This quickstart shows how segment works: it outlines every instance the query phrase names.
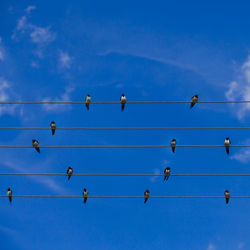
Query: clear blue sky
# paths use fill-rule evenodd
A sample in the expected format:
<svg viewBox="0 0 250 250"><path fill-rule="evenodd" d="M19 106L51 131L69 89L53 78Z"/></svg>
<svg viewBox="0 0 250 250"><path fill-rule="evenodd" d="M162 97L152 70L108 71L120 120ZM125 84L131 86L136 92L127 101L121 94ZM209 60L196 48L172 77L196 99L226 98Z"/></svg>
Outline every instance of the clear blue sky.
<svg viewBox="0 0 250 250"><path fill-rule="evenodd" d="M125 93L128 100L189 100L195 94L199 94L201 100L250 100L250 64L249 3L230 1L146 1L69 1L5 1L0 2L0 101L84 100L87 93L91 94L93 101L119 101L121 93ZM15 198L11 207L7 198L1 198L0 213L0 248L5 250L18 249L150 249L196 249L207 250L250 249L250 204L249 200L231 200L227 206L224 199L208 200L150 200L146 206L142 200L126 200L90 199L85 206L81 199L27 199ZM98 173L162 173L166 166L170 166L173 173L249 173L250 153L248 149L232 148L230 156L226 155L224 148L211 149L177 148L175 155L168 149L42 149L40 155L32 149L1 149L1 172L64 172L70 164L75 172ZM91 105L89 113L84 105L54 106L50 105L24 106L0 106L0 126L27 127L48 127L51 120L55 120L58 127L83 126L95 127L206 126L250 126L250 105L199 104L190 110L188 104L130 104L122 114L119 105ZM142 195L147 187L153 195L223 195L225 189L229 189L232 195L250 195L249 177L171 177L167 183L163 183L162 178L142 177L127 178L79 177L73 176L69 183L64 177L1 177L0 178L0 193L5 194L8 187L16 194L81 195L85 186L91 195ZM179 144L223 144L225 137L229 137L234 145L250 143L249 131L66 131L59 131L52 137L50 131L0 131L0 145L30 145L34 137L43 145L158 145L169 144L172 138L176 138Z"/></svg>

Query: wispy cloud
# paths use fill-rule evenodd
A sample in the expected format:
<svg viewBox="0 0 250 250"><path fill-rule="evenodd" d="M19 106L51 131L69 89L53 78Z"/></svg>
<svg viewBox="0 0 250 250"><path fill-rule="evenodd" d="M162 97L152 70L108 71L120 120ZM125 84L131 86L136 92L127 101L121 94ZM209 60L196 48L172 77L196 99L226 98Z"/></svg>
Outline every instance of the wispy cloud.
<svg viewBox="0 0 250 250"><path fill-rule="evenodd" d="M11 88L11 83L2 77L0 77L0 101L2 102L11 101L11 99L15 100L18 98L14 91L13 90L12 86ZM6 114L6 113L10 114L14 114L18 107L15 105L1 105L0 108L0 115Z"/></svg>
<svg viewBox="0 0 250 250"><path fill-rule="evenodd" d="M238 249L243 249L245 247L245 243L241 242L238 244Z"/></svg>
<svg viewBox="0 0 250 250"><path fill-rule="evenodd" d="M72 63L72 59L67 52L60 51L59 54L58 61L59 69L68 69L70 68Z"/></svg>
<svg viewBox="0 0 250 250"><path fill-rule="evenodd" d="M0 36L0 61L4 61L5 57L4 49L2 43L2 39Z"/></svg>
<svg viewBox="0 0 250 250"><path fill-rule="evenodd" d="M230 158L238 161L242 163L246 163L250 162L250 149L248 148L243 148L241 149L236 153L230 157ZM244 141L245 144L249 144L250 142L250 140L248 140Z"/></svg>
<svg viewBox="0 0 250 250"><path fill-rule="evenodd" d="M12 39L16 39L17 38L19 34L25 35L26 34L30 37L30 41L38 46L36 51L35 52L36 56L42 57L43 55L43 50L49 43L53 42L56 38L56 33L52 31L50 26L45 27L41 27L36 25L32 23L28 20L30 15L31 11L36 9L36 7L34 6L28 6L25 11L25 15L24 15L17 21L17 25L12 35Z"/></svg>
<svg viewBox="0 0 250 250"><path fill-rule="evenodd" d="M240 100L249 101L250 99L250 56L249 54L248 58L239 69L239 73L236 80L229 83L227 91L225 93L225 97L229 100L236 100L236 99ZM233 108L233 110L236 114L239 120L240 119L241 120L246 116L250 114L250 103L245 103L247 104L237 105L237 106L232 104Z"/></svg>
<svg viewBox="0 0 250 250"><path fill-rule="evenodd" d="M209 243L208 248L207 246L207 250L216 250L216 248L214 244L213 243Z"/></svg>
<svg viewBox="0 0 250 250"><path fill-rule="evenodd" d="M65 112L63 111L68 110L72 107L70 105L58 104L54 104L52 105L48 104L44 104L43 106L44 110L48 111L48 112L52 111L53 112ZM46 102L53 101L70 101L71 94L74 90L74 88L72 87L66 87L65 92L58 98L53 98L55 99L50 98L46 98L42 100Z"/></svg>

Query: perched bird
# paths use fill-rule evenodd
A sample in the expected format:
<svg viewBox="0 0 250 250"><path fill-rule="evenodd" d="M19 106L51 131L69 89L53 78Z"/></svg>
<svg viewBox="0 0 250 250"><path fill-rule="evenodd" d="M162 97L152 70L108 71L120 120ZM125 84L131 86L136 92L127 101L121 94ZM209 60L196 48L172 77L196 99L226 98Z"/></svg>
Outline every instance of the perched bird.
<svg viewBox="0 0 250 250"><path fill-rule="evenodd" d="M87 110L89 110L89 106L91 102L91 96L88 94L87 93L85 100Z"/></svg>
<svg viewBox="0 0 250 250"><path fill-rule="evenodd" d="M227 137L224 142L224 145L226 149L227 154L229 154L229 149L231 142L229 138Z"/></svg>
<svg viewBox="0 0 250 250"><path fill-rule="evenodd" d="M225 190L224 195L226 199L226 204L228 204L229 203L230 193L228 190Z"/></svg>
<svg viewBox="0 0 250 250"><path fill-rule="evenodd" d="M86 188L85 187L83 191L84 203L86 203L87 202L88 192Z"/></svg>
<svg viewBox="0 0 250 250"><path fill-rule="evenodd" d="M33 139L32 141L32 145L36 150L39 154L40 153L39 142L37 140Z"/></svg>
<svg viewBox="0 0 250 250"><path fill-rule="evenodd" d="M192 103L191 101L190 108L192 108L198 101L198 95L194 95L192 98Z"/></svg>
<svg viewBox="0 0 250 250"><path fill-rule="evenodd" d="M145 205L150 196L150 192L147 188L144 193L144 201Z"/></svg>
<svg viewBox="0 0 250 250"><path fill-rule="evenodd" d="M166 179L167 181L170 176L170 167L167 167L164 171L164 182Z"/></svg>
<svg viewBox="0 0 250 250"><path fill-rule="evenodd" d="M7 195L9 198L10 205L12 202L12 191L9 187L7 191Z"/></svg>
<svg viewBox="0 0 250 250"><path fill-rule="evenodd" d="M126 101L126 97L123 93L120 98L121 106L121 111L123 111L125 107Z"/></svg>
<svg viewBox="0 0 250 250"><path fill-rule="evenodd" d="M68 179L69 181L73 173L73 169L70 167L68 167L67 171Z"/></svg>
<svg viewBox="0 0 250 250"><path fill-rule="evenodd" d="M175 150L176 144L176 139L172 139L171 144L172 151L174 154Z"/></svg>
<svg viewBox="0 0 250 250"><path fill-rule="evenodd" d="M52 133L53 136L55 133L56 127L56 123L53 121L51 121L50 125Z"/></svg>

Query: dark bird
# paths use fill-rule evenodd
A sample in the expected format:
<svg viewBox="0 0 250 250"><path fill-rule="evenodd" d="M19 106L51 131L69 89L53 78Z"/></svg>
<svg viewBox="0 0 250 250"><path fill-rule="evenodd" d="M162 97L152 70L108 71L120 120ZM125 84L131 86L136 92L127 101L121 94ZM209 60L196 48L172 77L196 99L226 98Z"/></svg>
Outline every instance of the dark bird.
<svg viewBox="0 0 250 250"><path fill-rule="evenodd" d="M50 125L52 133L53 136L55 133L56 127L56 123L53 121L51 121Z"/></svg>
<svg viewBox="0 0 250 250"><path fill-rule="evenodd" d="M225 190L224 195L226 199L226 204L228 204L229 203L230 193L228 190Z"/></svg>
<svg viewBox="0 0 250 250"><path fill-rule="evenodd" d="M87 93L85 100L87 110L89 110L89 108L91 101L91 96L88 94Z"/></svg>
<svg viewBox="0 0 250 250"><path fill-rule="evenodd" d="M175 150L176 144L176 139L172 139L171 144L172 151L174 154Z"/></svg>
<svg viewBox="0 0 250 250"><path fill-rule="evenodd" d="M68 167L67 172L68 179L69 181L73 173L73 169L70 167Z"/></svg>
<svg viewBox="0 0 250 250"><path fill-rule="evenodd" d="M192 98L191 105L190 103L190 108L194 108L193 107L198 101L198 95L194 95Z"/></svg>
<svg viewBox="0 0 250 250"><path fill-rule="evenodd" d="M147 188L144 193L144 201L145 205L150 196L150 192Z"/></svg>
<svg viewBox="0 0 250 250"><path fill-rule="evenodd" d="M229 154L229 149L231 142L229 138L227 137L224 142L224 145L226 149L227 154Z"/></svg>
<svg viewBox="0 0 250 250"><path fill-rule="evenodd" d="M10 205L12 202L12 190L9 188L8 187L7 194L7 195L9 199Z"/></svg>
<svg viewBox="0 0 250 250"><path fill-rule="evenodd" d="M123 111L125 107L126 101L126 97L123 93L120 98L121 106L121 111Z"/></svg>
<svg viewBox="0 0 250 250"><path fill-rule="evenodd" d="M34 147L38 153L40 153L39 142L37 140L33 139L32 142L33 149Z"/></svg>
<svg viewBox="0 0 250 250"><path fill-rule="evenodd" d="M83 191L84 203L86 203L87 202L88 192L86 188L85 187Z"/></svg>
<svg viewBox="0 0 250 250"><path fill-rule="evenodd" d="M170 167L167 167L164 171L164 182L166 179L167 181L170 176Z"/></svg>

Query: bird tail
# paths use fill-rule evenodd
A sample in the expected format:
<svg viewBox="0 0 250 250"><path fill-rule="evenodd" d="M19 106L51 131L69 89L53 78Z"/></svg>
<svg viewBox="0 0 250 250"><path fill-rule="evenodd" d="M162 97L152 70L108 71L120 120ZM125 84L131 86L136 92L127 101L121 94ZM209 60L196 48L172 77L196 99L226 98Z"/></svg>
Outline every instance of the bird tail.
<svg viewBox="0 0 250 250"><path fill-rule="evenodd" d="M86 107L88 111L89 109L89 103L86 103Z"/></svg>
<svg viewBox="0 0 250 250"><path fill-rule="evenodd" d="M229 146L227 146L226 149L227 154L229 155Z"/></svg>
<svg viewBox="0 0 250 250"><path fill-rule="evenodd" d="M52 129L52 135L56 134L55 133L55 129Z"/></svg>
<svg viewBox="0 0 250 250"><path fill-rule="evenodd" d="M172 151L174 154L175 150L175 147L172 147Z"/></svg>
<svg viewBox="0 0 250 250"><path fill-rule="evenodd" d="M68 175L68 182L70 180L71 176L72 175Z"/></svg>
<svg viewBox="0 0 250 250"><path fill-rule="evenodd" d="M36 148L36 150L40 155L40 148Z"/></svg>
<svg viewBox="0 0 250 250"><path fill-rule="evenodd" d="M9 197L9 201L11 205L12 203L12 197Z"/></svg>
<svg viewBox="0 0 250 250"><path fill-rule="evenodd" d="M145 198L144 201L145 205L147 202L148 198Z"/></svg>
<svg viewBox="0 0 250 250"><path fill-rule="evenodd" d="M192 102L190 105L190 109L194 107L193 106L196 104Z"/></svg>
<svg viewBox="0 0 250 250"><path fill-rule="evenodd" d="M124 111L125 105L123 102L121 105L121 111Z"/></svg>
<svg viewBox="0 0 250 250"><path fill-rule="evenodd" d="M226 198L226 204L230 203L229 202L229 198Z"/></svg>
<svg viewBox="0 0 250 250"><path fill-rule="evenodd" d="M87 197L84 197L84 205L87 201Z"/></svg>
<svg viewBox="0 0 250 250"><path fill-rule="evenodd" d="M166 180L167 176L164 176L164 182Z"/></svg>

